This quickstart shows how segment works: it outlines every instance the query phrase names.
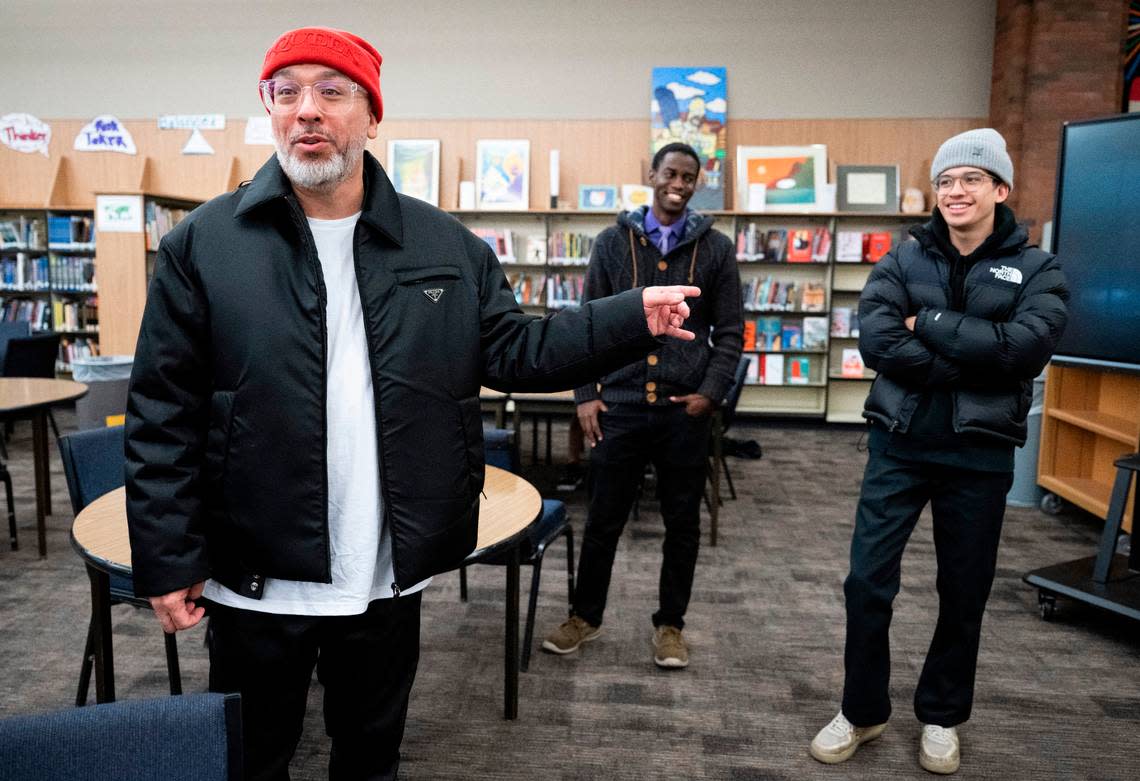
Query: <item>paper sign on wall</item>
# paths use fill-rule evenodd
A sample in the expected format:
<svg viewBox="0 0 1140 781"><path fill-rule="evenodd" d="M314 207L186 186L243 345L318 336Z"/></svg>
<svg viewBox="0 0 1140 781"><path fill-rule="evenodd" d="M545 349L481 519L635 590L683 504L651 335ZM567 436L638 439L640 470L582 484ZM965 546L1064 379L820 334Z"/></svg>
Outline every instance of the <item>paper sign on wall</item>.
<svg viewBox="0 0 1140 781"><path fill-rule="evenodd" d="M96 232L110 232L141 233L143 226L143 206L141 196L125 195L97 195L96 200Z"/></svg>
<svg viewBox="0 0 1140 781"><path fill-rule="evenodd" d="M133 155L137 153L136 146L130 133L122 123L114 117L109 115L103 115L95 118L79 132L75 139L74 149L80 151L102 152L111 151Z"/></svg>
<svg viewBox="0 0 1140 781"><path fill-rule="evenodd" d="M225 114L206 114L204 115L162 115L158 117L158 129L220 130L225 130Z"/></svg>
<svg viewBox="0 0 1140 781"><path fill-rule="evenodd" d="M182 154L187 155L213 155L214 151L199 129L194 129L182 150Z"/></svg>
<svg viewBox="0 0 1140 781"><path fill-rule="evenodd" d="M26 153L38 152L47 157L51 133L50 126L30 114L22 113L10 113L0 117L0 141L14 150Z"/></svg>
<svg viewBox="0 0 1140 781"><path fill-rule="evenodd" d="M269 116L262 117L252 117L248 118L245 129L244 143L248 145L274 145L271 123Z"/></svg>

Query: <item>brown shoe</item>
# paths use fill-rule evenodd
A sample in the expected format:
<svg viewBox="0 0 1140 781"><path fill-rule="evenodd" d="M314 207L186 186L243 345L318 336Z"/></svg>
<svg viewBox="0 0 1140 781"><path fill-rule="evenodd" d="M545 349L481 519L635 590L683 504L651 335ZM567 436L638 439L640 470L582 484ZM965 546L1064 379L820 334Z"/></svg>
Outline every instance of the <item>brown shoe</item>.
<svg viewBox="0 0 1140 781"><path fill-rule="evenodd" d="M682 630L676 627L667 625L661 625L656 628L653 635L654 661L657 666L664 668L674 669L687 667L689 663L688 647L682 635Z"/></svg>
<svg viewBox="0 0 1140 781"><path fill-rule="evenodd" d="M582 643L593 640L600 635L600 627L593 626L580 617L575 615L569 618L545 637L542 646L542 650L563 655L576 651Z"/></svg>

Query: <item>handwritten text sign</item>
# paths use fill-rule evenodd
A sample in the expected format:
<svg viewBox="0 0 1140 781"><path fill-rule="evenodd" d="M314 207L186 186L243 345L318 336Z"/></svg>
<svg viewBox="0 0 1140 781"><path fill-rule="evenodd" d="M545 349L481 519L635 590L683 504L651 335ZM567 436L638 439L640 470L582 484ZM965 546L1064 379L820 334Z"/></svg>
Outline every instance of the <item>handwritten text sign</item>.
<svg viewBox="0 0 1140 781"><path fill-rule="evenodd" d="M0 141L14 150L26 153L39 152L46 157L51 136L50 126L30 114L22 113L10 113L0 117Z"/></svg>
<svg viewBox="0 0 1140 781"><path fill-rule="evenodd" d="M225 114L205 114L203 115L162 115L158 117L158 129L225 130Z"/></svg>
<svg viewBox="0 0 1140 781"><path fill-rule="evenodd" d="M125 126L113 116L105 115L97 117L84 127L75 138L74 149L80 151L103 152L111 151L134 155L137 151L132 136Z"/></svg>

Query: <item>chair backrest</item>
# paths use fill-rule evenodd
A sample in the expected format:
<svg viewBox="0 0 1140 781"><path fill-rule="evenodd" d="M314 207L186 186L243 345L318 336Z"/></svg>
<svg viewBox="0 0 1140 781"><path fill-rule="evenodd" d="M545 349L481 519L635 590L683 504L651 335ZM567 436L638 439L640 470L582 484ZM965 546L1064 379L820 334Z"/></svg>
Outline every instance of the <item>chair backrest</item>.
<svg viewBox="0 0 1140 781"><path fill-rule="evenodd" d="M13 338L26 337L31 334L31 324L27 321L0 321L0 371L4 365L4 358L6 354L8 342Z"/></svg>
<svg viewBox="0 0 1140 781"><path fill-rule="evenodd" d="M103 778L119 781L157 779L164 781L231 781L242 777L240 698L238 694L194 694L143 700L129 700L75 708L44 714L12 717L0 720L0 781L37 778L70 781Z"/></svg>
<svg viewBox="0 0 1140 781"><path fill-rule="evenodd" d="M124 426L106 427L67 434L59 439L59 446L73 511L76 515L93 500L125 484Z"/></svg>
<svg viewBox="0 0 1140 781"><path fill-rule="evenodd" d="M741 356L735 371L733 382L721 406L721 410L723 430L727 430L735 416L735 412L747 374L749 360L747 356Z"/></svg>
<svg viewBox="0 0 1140 781"><path fill-rule="evenodd" d="M485 463L514 473L518 472L520 461L515 430L485 427L483 431Z"/></svg>
<svg viewBox="0 0 1140 781"><path fill-rule="evenodd" d="M9 339L3 365L3 375L7 377L31 377L54 378L56 362L59 352L60 335L56 333L49 333Z"/></svg>

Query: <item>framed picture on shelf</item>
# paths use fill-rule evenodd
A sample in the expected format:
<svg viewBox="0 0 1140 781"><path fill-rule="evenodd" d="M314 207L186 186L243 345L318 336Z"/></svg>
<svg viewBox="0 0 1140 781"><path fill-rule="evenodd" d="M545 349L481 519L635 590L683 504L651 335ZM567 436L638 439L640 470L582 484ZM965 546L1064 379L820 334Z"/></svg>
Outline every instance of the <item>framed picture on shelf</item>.
<svg viewBox="0 0 1140 781"><path fill-rule="evenodd" d="M476 209L493 210L524 211L529 208L529 164L530 142L525 139L476 140Z"/></svg>
<svg viewBox="0 0 1140 781"><path fill-rule="evenodd" d="M392 139L388 141L387 172L397 192L417 198L435 206L439 207L440 143L439 139Z"/></svg>
<svg viewBox="0 0 1140 781"><path fill-rule="evenodd" d="M770 211L810 213L821 210L826 199L823 191L827 182L827 157L825 145L814 144L801 146L737 146L737 206L740 211Z"/></svg>
<svg viewBox="0 0 1140 781"><path fill-rule="evenodd" d="M609 211L617 211L619 204L618 187L610 185L579 185L578 210Z"/></svg>
<svg viewBox="0 0 1140 781"><path fill-rule="evenodd" d="M899 211L899 170L897 165L837 165L837 207L839 211L894 212Z"/></svg>

